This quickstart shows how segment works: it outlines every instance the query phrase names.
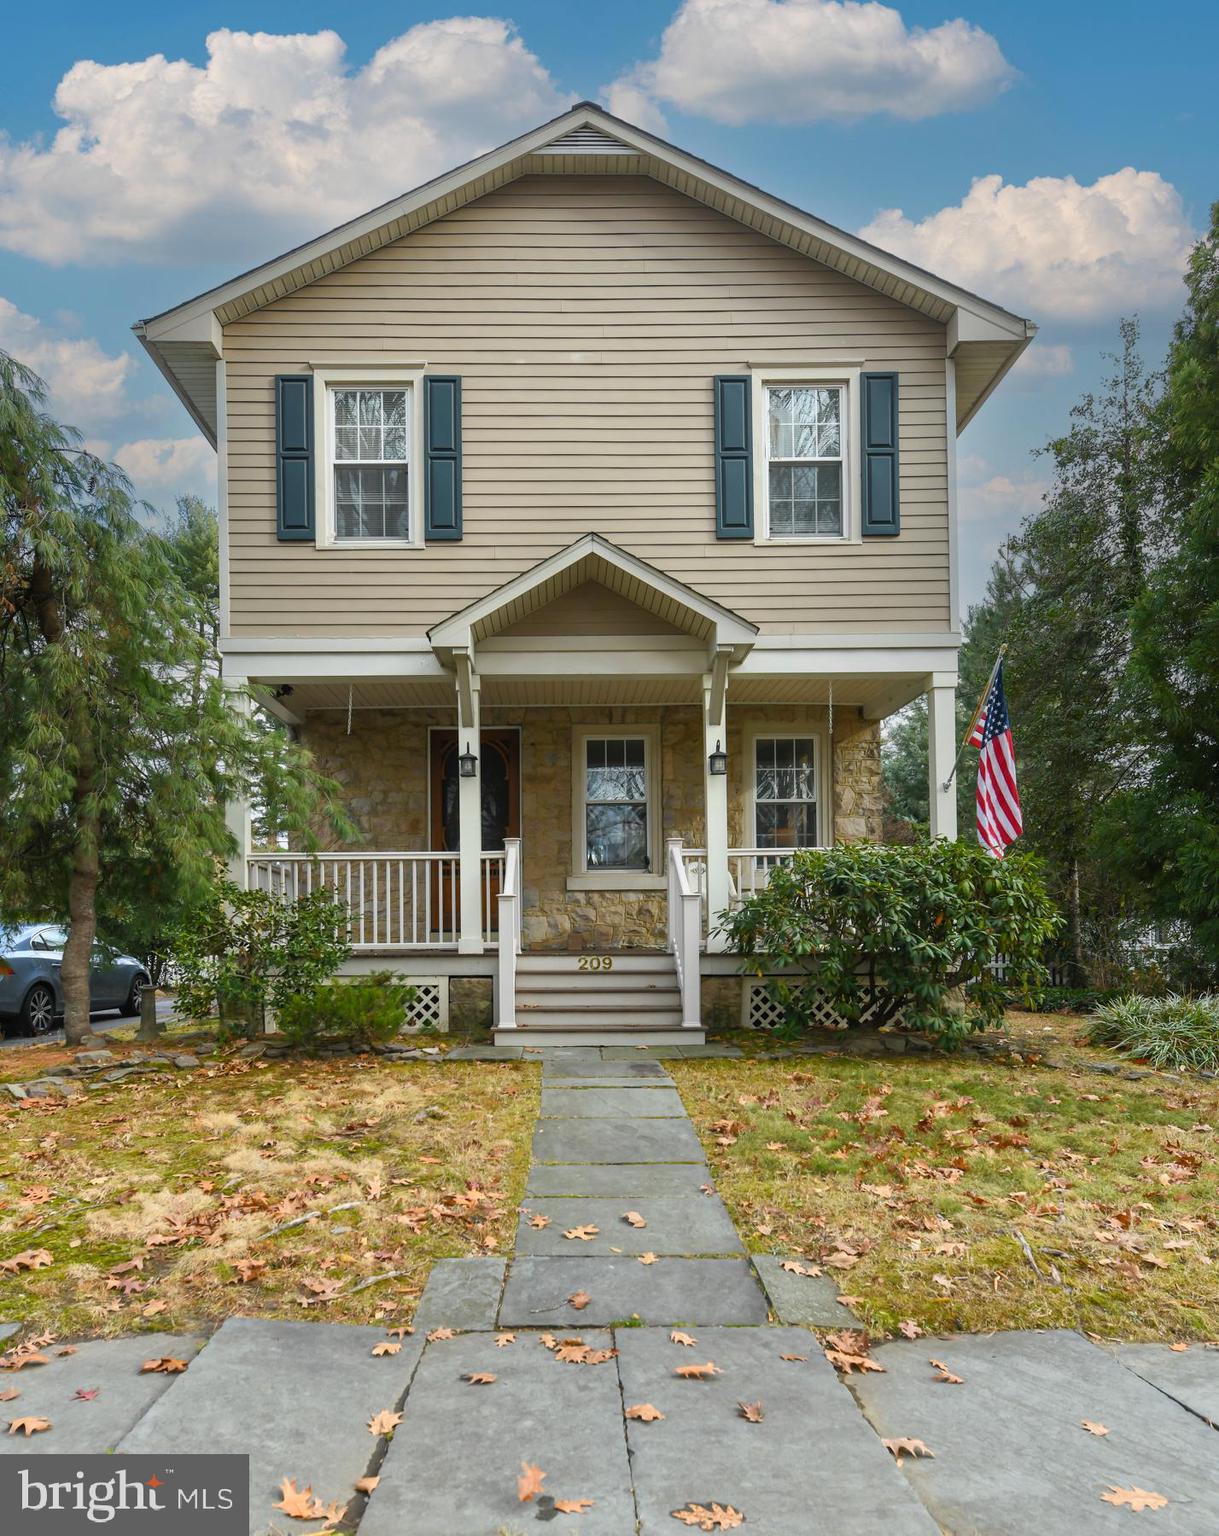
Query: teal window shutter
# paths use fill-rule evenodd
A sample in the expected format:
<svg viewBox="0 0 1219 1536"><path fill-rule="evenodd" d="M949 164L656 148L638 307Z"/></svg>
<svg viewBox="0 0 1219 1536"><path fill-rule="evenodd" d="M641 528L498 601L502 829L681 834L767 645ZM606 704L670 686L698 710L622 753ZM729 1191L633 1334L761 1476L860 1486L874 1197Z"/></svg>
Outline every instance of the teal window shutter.
<svg viewBox="0 0 1219 1536"><path fill-rule="evenodd" d="M716 538L721 539L752 539L754 534L752 442L751 377L723 375L714 378L716 501Z"/></svg>
<svg viewBox="0 0 1219 1536"><path fill-rule="evenodd" d="M894 537L900 533L898 411L898 374L894 372L862 373L862 509L861 530L863 537Z"/></svg>
<svg viewBox="0 0 1219 1536"><path fill-rule="evenodd" d="M315 535L313 454L314 450L313 381L311 376L279 375L275 380L277 538L281 541L314 541Z"/></svg>
<svg viewBox="0 0 1219 1536"><path fill-rule="evenodd" d="M462 536L461 377L428 375L424 379L424 407L425 465L424 488L425 512L425 540L430 541L459 541Z"/></svg>

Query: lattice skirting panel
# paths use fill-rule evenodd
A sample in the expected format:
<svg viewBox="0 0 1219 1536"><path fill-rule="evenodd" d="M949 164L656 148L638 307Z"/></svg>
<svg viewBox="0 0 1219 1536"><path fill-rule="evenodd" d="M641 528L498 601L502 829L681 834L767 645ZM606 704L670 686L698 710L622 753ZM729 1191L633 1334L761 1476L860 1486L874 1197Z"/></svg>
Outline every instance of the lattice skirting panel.
<svg viewBox="0 0 1219 1536"><path fill-rule="evenodd" d="M449 977L406 975L405 980L415 989L416 995L404 1032L417 1032L422 1029L447 1033L449 1028Z"/></svg>
<svg viewBox="0 0 1219 1536"><path fill-rule="evenodd" d="M746 979L743 989L742 1004L742 1027L759 1030L772 1030L784 1024L786 1015L784 1005L772 992L765 980ZM807 1017L812 1026L828 1029L845 1029L849 1026L824 996L817 993L811 985L789 982L792 991L800 994L807 1006ZM878 1004L863 1013L860 1024L867 1026Z"/></svg>

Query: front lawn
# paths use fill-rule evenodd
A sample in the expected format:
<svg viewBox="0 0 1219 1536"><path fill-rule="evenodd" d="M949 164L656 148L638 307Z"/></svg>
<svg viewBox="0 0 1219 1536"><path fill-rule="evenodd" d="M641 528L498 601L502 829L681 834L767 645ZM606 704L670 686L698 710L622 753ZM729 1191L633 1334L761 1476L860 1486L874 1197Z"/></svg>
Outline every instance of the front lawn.
<svg viewBox="0 0 1219 1536"><path fill-rule="evenodd" d="M938 1332L1069 1326L1116 1338L1219 1339L1219 1189L1212 1153L1219 1119L1219 1082L1148 1077L1136 1084L1081 1070L1083 1053L1073 1048L1063 1070L1000 1066L963 1055L954 1058L709 1060L668 1064L705 1145L717 1186L751 1250L801 1255L835 1279L873 1331L893 1333L904 1319Z"/></svg>
<svg viewBox="0 0 1219 1536"><path fill-rule="evenodd" d="M351 1058L336 1062L272 1064L234 1060L160 1080L129 1081L67 1102L39 1101L0 1109L0 1321L19 1320L56 1333L99 1335L205 1326L235 1313L351 1322L408 1321L432 1263L437 1259L510 1250L528 1165L530 1135L538 1107L537 1070L520 1064L399 1064Z"/></svg>

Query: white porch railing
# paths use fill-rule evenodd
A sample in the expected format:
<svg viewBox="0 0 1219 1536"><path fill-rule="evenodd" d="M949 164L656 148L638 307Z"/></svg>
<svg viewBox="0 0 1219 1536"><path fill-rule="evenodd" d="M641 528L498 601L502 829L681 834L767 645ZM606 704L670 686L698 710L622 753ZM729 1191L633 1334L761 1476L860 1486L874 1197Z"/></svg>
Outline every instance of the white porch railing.
<svg viewBox="0 0 1219 1536"><path fill-rule="evenodd" d="M667 842L668 946L674 956L681 996L683 1028L700 1028L700 955L702 934L701 897L690 877L680 838Z"/></svg>
<svg viewBox="0 0 1219 1536"><path fill-rule="evenodd" d="M350 915L350 944L354 952L456 949L460 934L459 855L454 852L358 852L354 853L268 853L251 855L247 861L247 887L266 891L290 902L317 890L325 890L346 907ZM506 852L493 851L482 853L481 906L484 942L494 942L495 897L505 877Z"/></svg>
<svg viewBox="0 0 1219 1536"><path fill-rule="evenodd" d="M767 887L772 870L780 864L790 861L794 853L807 850L791 849L740 848L728 850L730 910L734 909L750 896ZM702 931L705 937L721 914L707 913L707 870L705 849L683 848L682 853L689 881L699 895Z"/></svg>
<svg viewBox="0 0 1219 1536"><path fill-rule="evenodd" d="M520 839L505 839L504 865L498 899L499 934L497 986L497 1029L516 1029L515 1007L517 959L521 952Z"/></svg>

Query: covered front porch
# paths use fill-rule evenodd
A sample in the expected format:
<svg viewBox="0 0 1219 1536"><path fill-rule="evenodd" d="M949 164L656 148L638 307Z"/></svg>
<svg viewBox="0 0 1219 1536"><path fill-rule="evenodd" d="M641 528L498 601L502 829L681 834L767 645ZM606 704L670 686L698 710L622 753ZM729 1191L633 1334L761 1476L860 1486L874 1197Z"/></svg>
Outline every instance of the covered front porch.
<svg viewBox="0 0 1219 1536"><path fill-rule="evenodd" d="M244 808L234 807L238 879L290 899L325 885L350 911L353 966L494 977L496 1028L530 1027L547 1016L546 989L571 1000L578 988L602 991L629 954L665 956L672 974L649 981L683 1029L701 1029L700 977L730 967L717 922L795 849L884 834L878 722L924 691L931 707L934 830L952 835L952 797L942 789L952 751L955 650L894 636L883 644L788 645L593 535L434 629L425 642L229 642L225 673L253 683L338 782L363 841L313 854L251 848ZM518 1018L523 955L555 957L536 983L536 1017Z"/></svg>

